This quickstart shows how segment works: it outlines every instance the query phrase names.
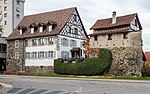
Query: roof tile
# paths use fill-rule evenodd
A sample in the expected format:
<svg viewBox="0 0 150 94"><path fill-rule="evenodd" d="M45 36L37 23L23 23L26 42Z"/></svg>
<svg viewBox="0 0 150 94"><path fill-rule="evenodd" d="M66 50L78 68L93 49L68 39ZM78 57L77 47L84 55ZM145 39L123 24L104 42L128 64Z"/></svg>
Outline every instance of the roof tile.
<svg viewBox="0 0 150 94"><path fill-rule="evenodd" d="M48 12L37 14L25 16L14 30L7 38L7 40L17 39L26 38L35 37L39 36L38 37L42 36L55 35L59 34L62 29L66 23L71 14L77 9L74 6L73 8L69 8L55 11ZM57 24L56 28L55 28L50 32L45 31L41 32L36 32L32 34L31 35L29 26L33 23L37 24L42 23L46 23L50 21L58 23ZM18 29L17 27L19 26L26 26L27 28L27 29L21 36Z"/></svg>

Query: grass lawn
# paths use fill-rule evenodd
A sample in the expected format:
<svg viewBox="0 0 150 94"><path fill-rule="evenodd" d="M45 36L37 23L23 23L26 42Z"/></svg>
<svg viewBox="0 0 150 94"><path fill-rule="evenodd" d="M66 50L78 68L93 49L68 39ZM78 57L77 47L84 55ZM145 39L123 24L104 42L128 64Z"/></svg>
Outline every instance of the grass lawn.
<svg viewBox="0 0 150 94"><path fill-rule="evenodd" d="M71 75L67 75L53 74L27 74L22 76L36 76L49 77L60 77L73 78L84 78L97 79L115 79L128 80L150 80L150 77L145 77L131 76L81 76Z"/></svg>

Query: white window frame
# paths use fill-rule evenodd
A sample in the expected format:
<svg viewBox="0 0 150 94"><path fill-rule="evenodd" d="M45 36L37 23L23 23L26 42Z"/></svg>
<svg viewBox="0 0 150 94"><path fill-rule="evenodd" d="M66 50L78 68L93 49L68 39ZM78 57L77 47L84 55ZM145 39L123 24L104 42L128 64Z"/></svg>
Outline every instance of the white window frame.
<svg viewBox="0 0 150 94"><path fill-rule="evenodd" d="M72 39L71 41L70 39L70 46L73 47L77 47L77 41Z"/></svg>
<svg viewBox="0 0 150 94"><path fill-rule="evenodd" d="M32 59L36 59L37 57L37 52L33 52L31 53Z"/></svg>
<svg viewBox="0 0 150 94"><path fill-rule="evenodd" d="M43 32L43 26L40 26L39 29L40 32Z"/></svg>
<svg viewBox="0 0 150 94"><path fill-rule="evenodd" d="M50 58L55 58L56 54L55 56L56 52L54 51L48 51L47 55L48 53L47 57Z"/></svg>
<svg viewBox="0 0 150 94"><path fill-rule="evenodd" d="M24 45L25 43L25 47L29 47L29 40L25 40Z"/></svg>
<svg viewBox="0 0 150 94"><path fill-rule="evenodd" d="M61 58L67 58L65 59L69 58L69 52L67 51L61 51Z"/></svg>
<svg viewBox="0 0 150 94"><path fill-rule="evenodd" d="M15 48L19 48L19 40L15 40Z"/></svg>
<svg viewBox="0 0 150 94"><path fill-rule="evenodd" d="M26 59L30 59L30 52L26 52Z"/></svg>
<svg viewBox="0 0 150 94"><path fill-rule="evenodd" d="M19 52L15 52L15 59L19 59Z"/></svg>
<svg viewBox="0 0 150 94"><path fill-rule="evenodd" d="M40 51L39 53L38 51L38 58L43 59L41 58L46 58L44 57L45 55L44 56L45 52L44 51Z"/></svg>
<svg viewBox="0 0 150 94"><path fill-rule="evenodd" d="M49 25L48 27L48 31L51 32L52 30L52 25Z"/></svg>
<svg viewBox="0 0 150 94"><path fill-rule="evenodd" d="M31 30L31 34L35 33L34 32L34 28L32 26Z"/></svg>
<svg viewBox="0 0 150 94"><path fill-rule="evenodd" d="M38 40L38 44L39 46L44 45L44 40L46 39L42 38L39 38Z"/></svg>
<svg viewBox="0 0 150 94"><path fill-rule="evenodd" d="M32 42L32 46L37 46L38 44L37 43L37 39L33 39L31 40Z"/></svg>
<svg viewBox="0 0 150 94"><path fill-rule="evenodd" d="M54 43L53 39L54 41L54 38L53 37L49 37L48 40L48 45L53 45Z"/></svg>
<svg viewBox="0 0 150 94"><path fill-rule="evenodd" d="M62 46L66 46L66 48L69 44L69 40L66 38L62 38L61 40L61 44Z"/></svg>

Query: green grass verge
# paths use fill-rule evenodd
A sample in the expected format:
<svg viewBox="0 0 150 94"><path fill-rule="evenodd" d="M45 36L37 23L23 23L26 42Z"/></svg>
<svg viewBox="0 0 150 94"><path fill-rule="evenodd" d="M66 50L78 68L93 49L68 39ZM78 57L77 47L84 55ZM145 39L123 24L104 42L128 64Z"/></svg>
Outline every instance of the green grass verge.
<svg viewBox="0 0 150 94"><path fill-rule="evenodd" d="M150 77L145 77L131 76L81 76L71 75L67 75L53 74L27 74L25 75L19 75L22 76L36 76L49 77L60 77L73 78L85 78L98 79L115 79L128 80L150 80Z"/></svg>

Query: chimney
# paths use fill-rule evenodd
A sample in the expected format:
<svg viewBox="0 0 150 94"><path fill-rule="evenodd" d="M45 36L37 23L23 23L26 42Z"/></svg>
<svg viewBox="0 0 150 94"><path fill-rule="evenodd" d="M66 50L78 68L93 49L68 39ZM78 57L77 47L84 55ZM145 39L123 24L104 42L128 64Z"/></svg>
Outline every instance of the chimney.
<svg viewBox="0 0 150 94"><path fill-rule="evenodd" d="M115 24L116 22L116 11L112 12L112 24Z"/></svg>

